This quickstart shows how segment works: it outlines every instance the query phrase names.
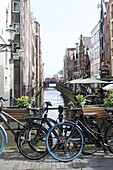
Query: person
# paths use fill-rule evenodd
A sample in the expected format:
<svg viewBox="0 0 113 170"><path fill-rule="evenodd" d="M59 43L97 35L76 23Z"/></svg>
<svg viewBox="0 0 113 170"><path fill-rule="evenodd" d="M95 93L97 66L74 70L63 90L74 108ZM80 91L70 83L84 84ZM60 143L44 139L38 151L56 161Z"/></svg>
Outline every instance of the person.
<svg viewBox="0 0 113 170"><path fill-rule="evenodd" d="M96 87L95 90L95 95L98 95L98 87Z"/></svg>
<svg viewBox="0 0 113 170"><path fill-rule="evenodd" d="M92 90L89 86L87 89L87 95L91 95L92 94Z"/></svg>
<svg viewBox="0 0 113 170"><path fill-rule="evenodd" d="M92 89L90 87L89 89L89 95L93 94L92 93Z"/></svg>
<svg viewBox="0 0 113 170"><path fill-rule="evenodd" d="M105 98L104 90L101 88L100 87L99 94L100 92L100 97L103 98Z"/></svg>

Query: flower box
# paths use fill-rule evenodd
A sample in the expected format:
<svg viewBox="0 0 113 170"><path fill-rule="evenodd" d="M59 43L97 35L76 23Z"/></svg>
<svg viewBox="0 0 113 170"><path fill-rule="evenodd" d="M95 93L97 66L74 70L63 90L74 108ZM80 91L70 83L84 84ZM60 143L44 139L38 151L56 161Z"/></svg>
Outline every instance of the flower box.
<svg viewBox="0 0 113 170"><path fill-rule="evenodd" d="M31 113L29 111L25 109L23 110L15 108L5 108L2 110L15 118L20 121L26 121L25 115L29 115ZM9 117L8 120L12 121L14 120L11 120Z"/></svg>
<svg viewBox="0 0 113 170"><path fill-rule="evenodd" d="M98 115L97 119L103 119L101 120L106 119L108 113L106 112L104 107L99 107L97 108L84 108L83 110L84 114L87 113L88 114L93 113L97 113ZM73 111L69 111L68 116L68 118L74 118L75 114L77 113Z"/></svg>

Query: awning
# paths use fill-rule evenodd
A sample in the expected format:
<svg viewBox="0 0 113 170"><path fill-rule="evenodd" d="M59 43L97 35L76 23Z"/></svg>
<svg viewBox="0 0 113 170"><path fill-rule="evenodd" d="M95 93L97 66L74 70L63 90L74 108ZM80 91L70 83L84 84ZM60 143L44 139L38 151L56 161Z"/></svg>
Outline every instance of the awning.
<svg viewBox="0 0 113 170"><path fill-rule="evenodd" d="M69 81L69 84L82 84L82 83L84 79L77 79Z"/></svg>
<svg viewBox="0 0 113 170"><path fill-rule="evenodd" d="M110 91L112 91L113 89L113 84L110 84L106 85L104 88L103 86L103 90Z"/></svg>
<svg viewBox="0 0 113 170"><path fill-rule="evenodd" d="M85 78L87 79L83 79L83 84L99 84L100 83L101 84L105 84L110 82L106 81L103 81L98 79L92 78Z"/></svg>
<svg viewBox="0 0 113 170"><path fill-rule="evenodd" d="M77 79L69 81L70 84L100 84L98 83L103 84L108 84L109 82L108 81L104 81L93 78L88 78L84 79Z"/></svg>

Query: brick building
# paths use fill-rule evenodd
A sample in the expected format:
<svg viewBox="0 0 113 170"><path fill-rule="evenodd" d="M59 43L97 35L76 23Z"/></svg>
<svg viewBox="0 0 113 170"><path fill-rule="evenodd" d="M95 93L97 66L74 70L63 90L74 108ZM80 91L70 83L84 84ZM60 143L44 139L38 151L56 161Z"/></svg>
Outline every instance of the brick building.
<svg viewBox="0 0 113 170"><path fill-rule="evenodd" d="M30 0L7 0L5 10L4 8L3 13L6 13L4 20L5 26L4 31L4 33L6 28L11 24L16 31L15 37L13 42L12 43L11 53L10 60L10 90L9 95L11 100L10 101L10 105L14 105L14 101L12 100L12 96L13 97L17 98L23 95L27 95L31 97L37 98L36 102L37 106L41 105L42 99L41 91L42 87L43 75L43 68L44 66L42 60L41 44L40 29L40 25L36 20L32 14L30 10Z"/></svg>

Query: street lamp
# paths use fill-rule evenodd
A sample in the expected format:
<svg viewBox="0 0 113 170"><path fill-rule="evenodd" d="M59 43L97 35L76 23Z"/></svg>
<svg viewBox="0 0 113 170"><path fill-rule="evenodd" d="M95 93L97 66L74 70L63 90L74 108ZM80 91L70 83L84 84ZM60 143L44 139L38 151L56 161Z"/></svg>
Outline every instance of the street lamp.
<svg viewBox="0 0 113 170"><path fill-rule="evenodd" d="M3 43L5 44L0 44L0 50L7 47L12 48L12 42L13 42L16 30L12 27L12 26L11 24L8 29L6 29L7 34L8 32L8 38L9 44Z"/></svg>

